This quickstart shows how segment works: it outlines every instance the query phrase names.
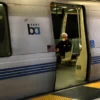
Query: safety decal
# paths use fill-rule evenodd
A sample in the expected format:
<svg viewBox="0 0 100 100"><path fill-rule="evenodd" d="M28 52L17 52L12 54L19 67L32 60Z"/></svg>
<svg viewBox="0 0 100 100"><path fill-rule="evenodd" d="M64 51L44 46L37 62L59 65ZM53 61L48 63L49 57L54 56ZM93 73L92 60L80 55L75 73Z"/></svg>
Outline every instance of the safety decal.
<svg viewBox="0 0 100 100"><path fill-rule="evenodd" d="M91 48L95 48L95 41L94 40L90 40L90 46Z"/></svg>

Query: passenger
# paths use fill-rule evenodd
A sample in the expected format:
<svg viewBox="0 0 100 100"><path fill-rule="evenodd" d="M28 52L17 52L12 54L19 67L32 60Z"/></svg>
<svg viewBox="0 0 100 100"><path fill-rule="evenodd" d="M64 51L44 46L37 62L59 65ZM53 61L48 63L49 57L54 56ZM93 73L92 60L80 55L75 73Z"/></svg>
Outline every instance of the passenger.
<svg viewBox="0 0 100 100"><path fill-rule="evenodd" d="M61 36L61 41L56 45L57 59L58 64L61 60L61 57L65 57L65 52L66 52L70 51L71 47L71 43L68 39L68 34L66 33L62 33Z"/></svg>

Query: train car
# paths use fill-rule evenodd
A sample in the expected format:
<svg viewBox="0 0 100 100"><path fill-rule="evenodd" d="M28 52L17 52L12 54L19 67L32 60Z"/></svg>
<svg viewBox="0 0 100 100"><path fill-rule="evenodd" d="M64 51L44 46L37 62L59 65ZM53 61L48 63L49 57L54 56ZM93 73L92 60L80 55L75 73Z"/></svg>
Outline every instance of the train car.
<svg viewBox="0 0 100 100"><path fill-rule="evenodd" d="M100 53L99 51L100 47L99 34L100 30L99 26L100 16L99 12L100 8L99 9L100 4L99 2L83 1L77 1L57 0L0 0L0 100L13 100L20 99L25 97L37 95L38 94L51 92L55 90L56 74L56 65L57 67L56 61L57 57L56 59L55 41L57 40L55 37L54 24L52 14L56 12L57 15L57 7L60 8L59 7L63 8L63 10L67 8L71 11L72 7L74 9L79 9L80 10L76 10L78 20L77 25L78 25L79 39L79 45L81 45L81 49L79 49L79 55L77 56L77 60L75 66L75 75L76 80L88 82L100 79L100 66L99 68L100 63L99 59L100 57ZM64 26L64 21L66 22L66 19L65 20L63 19L63 27L62 31L66 30L65 29ZM63 18L68 18L66 16L66 12L65 10ZM66 58L61 60L66 61ZM58 18L57 16L56 19Z"/></svg>

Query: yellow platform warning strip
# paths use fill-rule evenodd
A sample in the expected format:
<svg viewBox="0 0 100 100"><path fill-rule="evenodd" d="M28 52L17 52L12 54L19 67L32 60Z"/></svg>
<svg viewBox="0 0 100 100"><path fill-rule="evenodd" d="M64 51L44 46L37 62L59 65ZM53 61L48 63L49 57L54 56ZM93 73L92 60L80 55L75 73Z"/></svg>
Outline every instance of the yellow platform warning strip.
<svg viewBox="0 0 100 100"><path fill-rule="evenodd" d="M44 96L43 96L31 99L29 100L74 100L72 98L68 98L59 96L53 95L46 95Z"/></svg>
<svg viewBox="0 0 100 100"><path fill-rule="evenodd" d="M84 85L86 87L95 88L100 89L100 82L94 82L96 83L92 83Z"/></svg>

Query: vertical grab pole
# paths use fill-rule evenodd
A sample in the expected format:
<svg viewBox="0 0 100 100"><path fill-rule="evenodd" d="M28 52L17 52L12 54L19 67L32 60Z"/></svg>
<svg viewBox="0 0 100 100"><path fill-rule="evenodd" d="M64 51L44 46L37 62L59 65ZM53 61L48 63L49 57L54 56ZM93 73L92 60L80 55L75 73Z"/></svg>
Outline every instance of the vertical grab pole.
<svg viewBox="0 0 100 100"><path fill-rule="evenodd" d="M81 45L81 34L80 21L80 10L81 9L77 8L77 14L78 18L77 16L78 23L78 27L79 37L79 42Z"/></svg>
<svg viewBox="0 0 100 100"><path fill-rule="evenodd" d="M61 34L66 32L66 28L67 18L67 12L65 10L63 19L62 24ZM60 38L61 40L61 35Z"/></svg>

